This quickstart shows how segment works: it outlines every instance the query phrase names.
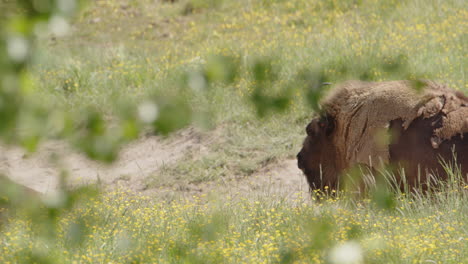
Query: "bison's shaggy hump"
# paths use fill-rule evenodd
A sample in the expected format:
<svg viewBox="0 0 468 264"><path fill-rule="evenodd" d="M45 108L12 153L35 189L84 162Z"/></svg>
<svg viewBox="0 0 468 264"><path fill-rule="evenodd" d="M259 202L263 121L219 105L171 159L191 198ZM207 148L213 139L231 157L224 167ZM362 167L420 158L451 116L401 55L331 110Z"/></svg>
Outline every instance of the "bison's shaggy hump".
<svg viewBox="0 0 468 264"><path fill-rule="evenodd" d="M381 131L387 129L388 125L392 120L401 119L403 128L407 129L413 120L419 117L429 118L441 112L444 114L443 126L435 130L431 142L434 147L458 134L468 133L468 107L463 107L468 101L464 95L447 87L431 81L424 81L421 91L415 90L415 85L421 85L410 81L370 82L354 81L348 81L332 90L331 94L325 98L322 104L324 111L336 119L336 130L333 138L342 166L347 167L352 164L360 163L372 166L372 161L369 157L377 158L388 162L388 143L376 142L375 135Z"/></svg>

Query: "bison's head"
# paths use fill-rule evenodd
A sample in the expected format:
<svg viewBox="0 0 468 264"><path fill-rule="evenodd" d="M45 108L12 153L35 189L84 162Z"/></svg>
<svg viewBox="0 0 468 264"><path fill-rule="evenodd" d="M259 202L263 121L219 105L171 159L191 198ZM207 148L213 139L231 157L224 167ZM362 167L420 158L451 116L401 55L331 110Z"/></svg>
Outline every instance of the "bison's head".
<svg viewBox="0 0 468 264"><path fill-rule="evenodd" d="M298 166L306 176L311 189L321 189L325 186L329 186L331 188L336 188L338 183L338 176L336 151L332 140L335 129L335 119L329 115L324 114L320 117L313 119L306 128L307 136L303 144L301 151L297 154Z"/></svg>

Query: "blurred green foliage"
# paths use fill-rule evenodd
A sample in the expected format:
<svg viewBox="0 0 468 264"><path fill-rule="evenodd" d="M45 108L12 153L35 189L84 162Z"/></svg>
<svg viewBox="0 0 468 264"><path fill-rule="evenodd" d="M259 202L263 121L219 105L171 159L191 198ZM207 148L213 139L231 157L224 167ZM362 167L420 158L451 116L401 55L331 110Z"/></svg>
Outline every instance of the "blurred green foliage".
<svg viewBox="0 0 468 264"><path fill-rule="evenodd" d="M286 110L290 103L292 98L291 87L285 86L275 95L272 88L279 76L279 69L275 68L271 59L269 58L261 58L254 61L251 70L254 81L254 90L251 96L251 100L256 108L259 117L265 117L270 112L280 112Z"/></svg>

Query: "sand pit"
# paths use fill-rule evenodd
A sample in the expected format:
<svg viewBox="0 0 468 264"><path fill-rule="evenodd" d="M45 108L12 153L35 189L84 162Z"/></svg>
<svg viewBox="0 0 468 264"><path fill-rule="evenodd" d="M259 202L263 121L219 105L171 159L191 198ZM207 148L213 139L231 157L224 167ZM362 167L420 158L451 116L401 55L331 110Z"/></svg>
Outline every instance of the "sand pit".
<svg viewBox="0 0 468 264"><path fill-rule="evenodd" d="M109 166L89 160L83 154L73 151L66 143L57 141L50 141L43 143L35 153L30 154L18 147L1 147L0 162L0 172L7 176L15 182L41 193L54 192L59 186L59 176L62 171L67 171L67 184L71 187L89 184L98 184L107 189L121 187L146 194L168 197L168 196L187 197L204 193L221 192L234 196L240 196L254 192L260 195L271 194L277 194L288 197L307 192L307 184L300 170L298 170L294 159L283 160L259 169L253 175L241 178L235 177L226 179L222 178L212 182L206 182L195 185L147 188L145 179L155 174L164 166L170 166L185 155L188 151L195 152L201 151L206 144L211 142L192 129L188 129L169 139L165 139L155 136L143 136L138 140L127 145L121 150L118 160Z"/></svg>

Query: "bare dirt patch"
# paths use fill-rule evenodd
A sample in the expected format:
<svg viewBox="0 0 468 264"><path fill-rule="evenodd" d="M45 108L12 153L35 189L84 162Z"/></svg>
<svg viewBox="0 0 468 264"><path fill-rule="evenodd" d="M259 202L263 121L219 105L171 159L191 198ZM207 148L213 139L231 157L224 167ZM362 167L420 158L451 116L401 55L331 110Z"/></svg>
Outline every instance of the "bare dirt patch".
<svg viewBox="0 0 468 264"><path fill-rule="evenodd" d="M133 190L138 190L144 178L157 171L161 166L175 162L189 149L202 146L202 136L193 129L189 129L170 139L164 139L154 136L145 136L123 148L117 161L110 165L106 165L91 161L81 154L73 151L65 142L51 141L43 143L35 153L29 154L19 147L0 147L0 172L6 175L14 181L42 193L50 192L58 188L58 181L60 173L65 170L68 174L68 183L72 186L99 183L105 186L114 186L120 181L125 181L125 186Z"/></svg>
<svg viewBox="0 0 468 264"><path fill-rule="evenodd" d="M204 182L197 184L176 184L170 187L157 187L149 188L146 184L147 178L155 174L165 166L170 166L189 153L203 153L207 146L215 141L218 136L216 131L212 132L207 135L192 129L187 129L168 139L164 139L156 136L145 136L123 148L117 161L110 165L106 165L91 161L80 153L72 151L66 143L57 141L49 141L42 144L36 153L29 154L19 147L0 147L0 172L8 176L11 180L41 193L54 192L59 186L59 176L62 171L67 171L67 184L71 187L89 184L98 184L106 189L124 188L140 193L167 199L178 198L188 198L213 193L220 193L234 197L240 197L253 194L257 195L278 195L282 197L293 198L307 193L308 187L302 172L298 170L294 159L282 160L269 164L249 176L239 177L221 177L213 181Z"/></svg>

